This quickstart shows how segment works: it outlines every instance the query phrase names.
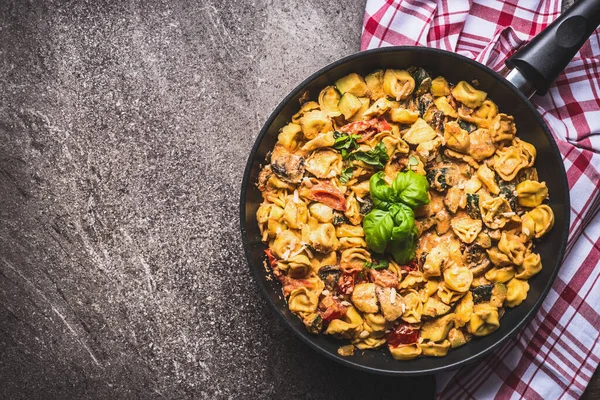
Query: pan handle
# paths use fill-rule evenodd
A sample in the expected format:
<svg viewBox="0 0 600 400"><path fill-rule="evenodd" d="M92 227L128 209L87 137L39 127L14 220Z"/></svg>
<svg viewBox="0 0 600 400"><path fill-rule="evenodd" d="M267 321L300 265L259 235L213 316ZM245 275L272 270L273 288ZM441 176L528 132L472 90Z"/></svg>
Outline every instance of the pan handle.
<svg viewBox="0 0 600 400"><path fill-rule="evenodd" d="M579 0L527 44L519 49L515 54L506 61L506 66L512 69L506 77L512 83L523 92L526 96L531 97L535 92L539 95L544 95L552 83L572 59L600 23L600 0Z"/></svg>

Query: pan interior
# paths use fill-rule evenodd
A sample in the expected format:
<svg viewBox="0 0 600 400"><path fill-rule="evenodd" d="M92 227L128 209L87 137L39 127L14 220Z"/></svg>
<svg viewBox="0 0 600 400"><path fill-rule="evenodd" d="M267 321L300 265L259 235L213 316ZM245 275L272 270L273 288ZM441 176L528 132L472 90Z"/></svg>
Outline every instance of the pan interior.
<svg viewBox="0 0 600 400"><path fill-rule="evenodd" d="M271 116L263 128L250 155L244 177L241 198L241 230L248 261L257 282L276 311L299 337L311 346L327 356L350 366L378 373L404 375L429 373L457 367L464 363L472 361L495 348L514 333L535 313L550 287L558 271L565 250L569 221L569 199L567 181L563 163L558 149L542 119L528 100L498 74L467 58L440 50L418 47L396 47L379 49L356 54L334 63L311 76L286 97ZM502 319L500 328L489 336L478 338L440 358L420 358L409 361L394 361L386 349L362 351L357 350L353 356L343 358L337 354L337 349L346 342L323 335L315 336L308 333L301 322L288 309L278 281L274 279L264 263L264 251L266 247L261 241L255 215L262 200L261 195L255 185L260 168L265 162L265 156L274 146L279 131L299 108L299 98L307 90L311 99L316 99L321 89L348 73L356 72L364 76L376 69L395 68L405 68L412 65L421 66L431 72L433 77L440 75L452 82L478 80L480 86L498 106L500 111L515 117L518 137L533 144L537 150L536 165L540 180L546 182L550 193L550 206L555 214L555 227L536 246L536 251L540 253L543 266L542 271L529 281L530 287L527 299L519 306L513 309L508 309Z"/></svg>

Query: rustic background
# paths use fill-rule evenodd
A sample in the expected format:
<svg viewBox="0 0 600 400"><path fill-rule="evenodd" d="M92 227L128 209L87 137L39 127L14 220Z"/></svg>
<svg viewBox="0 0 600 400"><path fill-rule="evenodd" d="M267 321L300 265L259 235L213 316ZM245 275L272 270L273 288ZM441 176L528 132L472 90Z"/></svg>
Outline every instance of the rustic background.
<svg viewBox="0 0 600 400"><path fill-rule="evenodd" d="M0 0L0 383L0 398L215 398L236 397L305 398L382 397L384 393L410 393L419 398L433 397L433 380L429 377L404 380L363 374L334 364L302 344L274 317L253 282L243 256L238 229L238 197L247 154L265 119L283 96L310 73L343 56L358 51L365 0L252 1L43 1Z"/></svg>

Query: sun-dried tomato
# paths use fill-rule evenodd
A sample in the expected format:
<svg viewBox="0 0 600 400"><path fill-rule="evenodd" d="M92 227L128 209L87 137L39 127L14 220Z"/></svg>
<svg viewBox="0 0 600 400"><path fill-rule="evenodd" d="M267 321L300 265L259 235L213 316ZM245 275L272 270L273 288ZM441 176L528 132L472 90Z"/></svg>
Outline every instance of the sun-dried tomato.
<svg viewBox="0 0 600 400"><path fill-rule="evenodd" d="M389 346L396 347L400 345L407 344L412 344L417 342L419 338L419 329L411 326L405 323L401 323L392 328L390 332L385 335L386 339Z"/></svg>
<svg viewBox="0 0 600 400"><path fill-rule="evenodd" d="M327 184L319 184L311 188L311 198L328 206L336 210L341 211L346 211L346 200L343 193L338 189L331 185Z"/></svg>
<svg viewBox="0 0 600 400"><path fill-rule="evenodd" d="M338 281L338 292L342 294L349 295L353 293L355 282L354 274L350 274L342 273Z"/></svg>

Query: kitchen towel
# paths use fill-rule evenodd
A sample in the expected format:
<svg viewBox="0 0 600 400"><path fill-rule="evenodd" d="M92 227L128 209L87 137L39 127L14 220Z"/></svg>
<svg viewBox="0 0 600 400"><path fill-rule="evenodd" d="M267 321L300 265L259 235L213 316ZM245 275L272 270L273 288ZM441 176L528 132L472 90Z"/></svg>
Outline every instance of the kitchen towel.
<svg viewBox="0 0 600 400"><path fill-rule="evenodd" d="M598 213L600 203L600 37L597 29L544 97L534 96L532 101L550 128L562 154L568 177L571 200L571 224L566 256L556 281L536 316L517 336L480 361L457 370L437 375L437 397L444 399L472 398L483 399L539 399L578 398L584 391L600 360L600 218ZM558 0L523 0L519 1L471 0L434 1L420 0L367 0L361 46L362 50L393 45L419 45L439 48L464 55L498 71L503 68L505 59L559 16L562 3Z"/></svg>

